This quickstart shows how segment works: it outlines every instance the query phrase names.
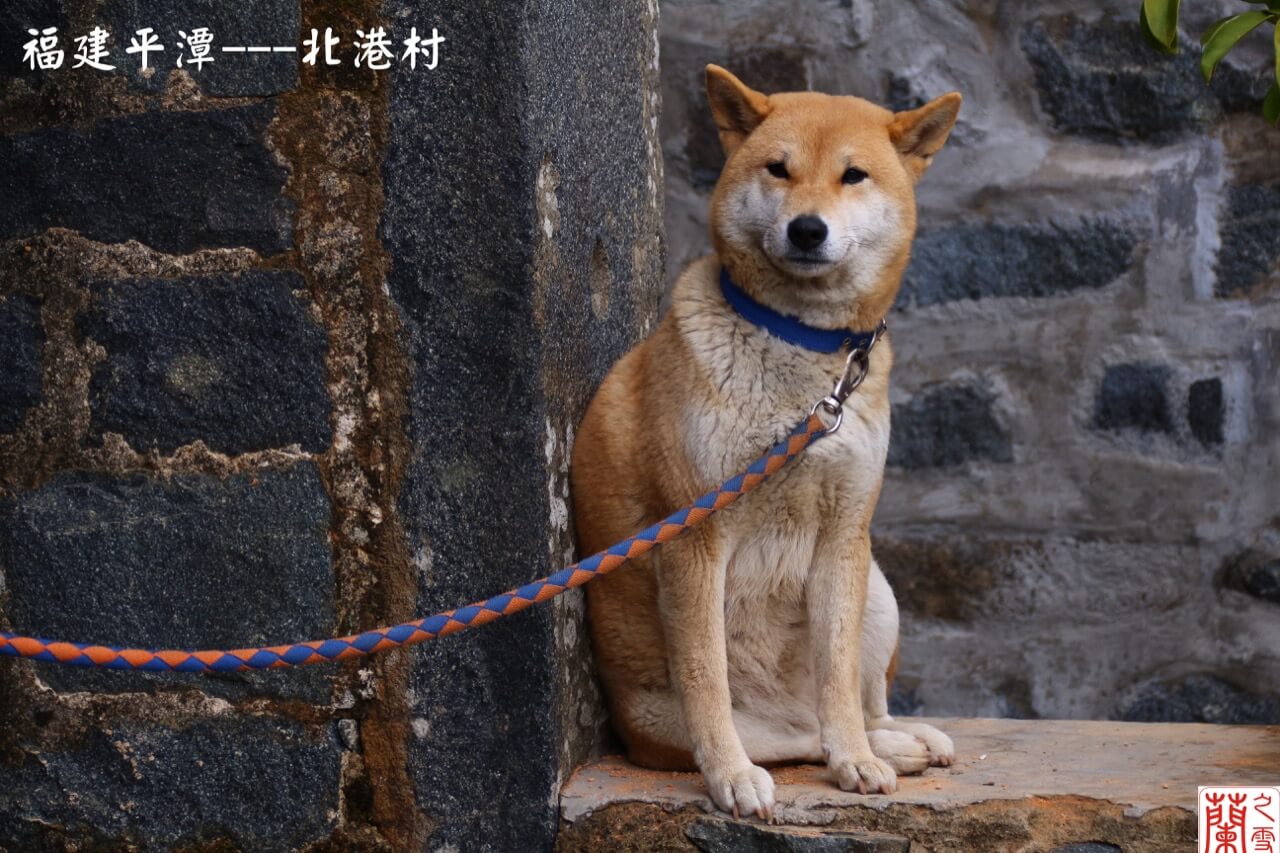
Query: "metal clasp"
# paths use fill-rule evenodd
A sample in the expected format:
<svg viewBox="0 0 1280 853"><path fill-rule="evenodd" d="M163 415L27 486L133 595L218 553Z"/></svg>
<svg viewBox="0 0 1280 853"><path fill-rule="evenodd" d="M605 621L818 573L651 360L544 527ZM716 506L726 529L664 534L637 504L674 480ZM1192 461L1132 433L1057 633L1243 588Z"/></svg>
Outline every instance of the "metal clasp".
<svg viewBox="0 0 1280 853"><path fill-rule="evenodd" d="M831 395L821 399L814 404L810 412L811 417L821 409L836 419L834 423L827 431L828 434L836 432L840 427L843 419L843 405L865 379L869 371L869 359L871 352L887 330L887 322L882 319L875 329L871 341L864 346L852 349L847 357L842 374L835 382Z"/></svg>

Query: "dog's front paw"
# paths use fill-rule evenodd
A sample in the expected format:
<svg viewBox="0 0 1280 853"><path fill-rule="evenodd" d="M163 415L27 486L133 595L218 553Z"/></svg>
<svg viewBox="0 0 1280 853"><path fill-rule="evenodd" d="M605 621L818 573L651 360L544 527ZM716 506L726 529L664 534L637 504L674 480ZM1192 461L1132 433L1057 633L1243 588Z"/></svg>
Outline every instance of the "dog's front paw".
<svg viewBox="0 0 1280 853"><path fill-rule="evenodd" d="M889 764L873 755L868 755L862 757L830 760L828 765L841 789L847 791L857 791L862 794L873 793L890 794L897 790L896 772Z"/></svg>
<svg viewBox="0 0 1280 853"><path fill-rule="evenodd" d="M774 783L769 773L761 767L747 764L731 770L705 770L704 777L713 800L721 810L732 813L735 818L743 814L753 814L762 819L771 820L774 806Z"/></svg>

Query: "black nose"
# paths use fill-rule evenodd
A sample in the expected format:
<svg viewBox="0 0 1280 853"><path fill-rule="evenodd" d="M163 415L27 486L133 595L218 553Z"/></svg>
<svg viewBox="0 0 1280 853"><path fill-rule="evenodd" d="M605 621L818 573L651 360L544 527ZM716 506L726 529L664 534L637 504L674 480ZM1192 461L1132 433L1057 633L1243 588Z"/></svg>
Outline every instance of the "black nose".
<svg viewBox="0 0 1280 853"><path fill-rule="evenodd" d="M815 249L821 245L826 239L828 232L827 226L822 219L816 216L807 215L798 217L791 221L788 226L787 232L790 242L800 250L807 251Z"/></svg>

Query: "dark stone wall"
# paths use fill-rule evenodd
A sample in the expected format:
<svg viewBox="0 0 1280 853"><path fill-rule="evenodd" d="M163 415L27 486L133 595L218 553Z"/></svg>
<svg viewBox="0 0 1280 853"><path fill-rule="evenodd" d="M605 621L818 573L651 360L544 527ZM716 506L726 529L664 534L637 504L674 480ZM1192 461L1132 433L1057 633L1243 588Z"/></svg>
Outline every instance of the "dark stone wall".
<svg viewBox="0 0 1280 853"><path fill-rule="evenodd" d="M21 0L0 10L0 502L0 628L64 639L157 647L242 647L351 633L466 603L557 570L573 558L566 471L575 427L597 382L653 320L661 290L661 165L657 135L656 4L529 3L515 6L456 2ZM221 676L77 670L0 658L0 816L0 849L550 850L556 826L555 793L572 766L599 748L604 726L577 593L507 621L430 645L332 666ZM339 66L303 65L300 54L223 55L216 45L295 45L328 27L341 37ZM35 73L16 61L28 27L59 26L64 68ZM70 68L75 38L97 24L111 31L113 73ZM396 55L387 71L354 66L356 31L385 27ZM214 62L199 70L175 65L179 32L198 25L215 32ZM412 68L399 57L410 28L445 35L437 69ZM165 46L145 75L123 49L139 27L152 26Z"/></svg>

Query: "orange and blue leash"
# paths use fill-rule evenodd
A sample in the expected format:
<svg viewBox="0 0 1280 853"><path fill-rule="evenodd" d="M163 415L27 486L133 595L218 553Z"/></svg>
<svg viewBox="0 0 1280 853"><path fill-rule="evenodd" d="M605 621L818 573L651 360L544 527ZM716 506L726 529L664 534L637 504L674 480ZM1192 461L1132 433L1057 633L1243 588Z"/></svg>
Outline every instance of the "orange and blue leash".
<svg viewBox="0 0 1280 853"><path fill-rule="evenodd" d="M221 672L285 668L355 658L389 649L407 647L483 625L545 601L611 571L686 532L746 494L793 460L815 441L839 428L840 402L858 385L855 381L820 403L791 433L741 473L661 521L616 544L554 574L480 602L408 622L341 637L276 646L225 650L152 650L68 642L0 632L0 654L83 667L156 671ZM837 418L834 426L827 426L817 412L820 407ZM866 373L865 361L861 363L861 375Z"/></svg>

